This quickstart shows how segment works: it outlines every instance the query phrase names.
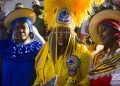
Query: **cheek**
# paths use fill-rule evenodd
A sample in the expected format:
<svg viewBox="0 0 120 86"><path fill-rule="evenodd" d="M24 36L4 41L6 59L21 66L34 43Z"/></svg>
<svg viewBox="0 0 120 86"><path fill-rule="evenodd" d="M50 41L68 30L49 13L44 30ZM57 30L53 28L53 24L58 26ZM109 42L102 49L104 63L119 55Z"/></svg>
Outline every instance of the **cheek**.
<svg viewBox="0 0 120 86"><path fill-rule="evenodd" d="M69 38L69 34L66 34L65 36L65 40L68 40Z"/></svg>
<svg viewBox="0 0 120 86"><path fill-rule="evenodd" d="M11 35L14 35L17 39L21 36L20 35L18 31L13 31L15 32Z"/></svg>
<svg viewBox="0 0 120 86"><path fill-rule="evenodd" d="M107 44L112 43L113 40L114 42L114 38L112 34L106 34L105 36L104 34L103 40L102 38L103 43Z"/></svg>
<svg viewBox="0 0 120 86"><path fill-rule="evenodd" d="M58 38L60 38L67 39L69 36L69 34L68 34L62 33L64 34L58 34Z"/></svg>
<svg viewBox="0 0 120 86"><path fill-rule="evenodd" d="M28 29L26 30L25 31L25 35L28 36L29 36L30 32Z"/></svg>

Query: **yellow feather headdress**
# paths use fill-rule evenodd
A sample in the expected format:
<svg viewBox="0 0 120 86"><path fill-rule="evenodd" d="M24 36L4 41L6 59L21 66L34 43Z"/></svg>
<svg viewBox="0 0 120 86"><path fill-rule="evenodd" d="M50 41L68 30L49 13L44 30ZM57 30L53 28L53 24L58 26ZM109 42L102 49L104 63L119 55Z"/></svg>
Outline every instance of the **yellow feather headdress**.
<svg viewBox="0 0 120 86"><path fill-rule="evenodd" d="M76 26L80 26L84 19L87 18L88 18L89 14L88 16L88 12L92 13L90 12L92 12L92 8L93 4L100 4L104 2L104 0L44 0L44 19L46 23L47 25L48 23L48 28L53 28L59 26L67 26L73 28ZM71 17L71 21L70 24L66 24L60 23L56 21L56 16L57 18L59 11L62 9L67 9L69 12Z"/></svg>
<svg viewBox="0 0 120 86"><path fill-rule="evenodd" d="M47 25L48 23L48 29L54 29L53 32L54 31L56 30L56 34L49 35L49 39L48 39L50 47L50 50L52 54L53 59L55 59L54 61L56 62L57 61L58 51L56 50L59 50L57 45L58 41L58 39L57 30L59 26L61 27L61 26L65 27L70 28L70 35L69 40L67 46L65 50L66 54L63 55L67 56L67 52L73 48L71 47L75 45L75 35L74 30L76 26L80 26L84 19L88 18L88 12L91 13L92 11L92 7L95 3L100 4L105 0L44 0L44 19L46 23ZM57 28L55 29L53 28Z"/></svg>

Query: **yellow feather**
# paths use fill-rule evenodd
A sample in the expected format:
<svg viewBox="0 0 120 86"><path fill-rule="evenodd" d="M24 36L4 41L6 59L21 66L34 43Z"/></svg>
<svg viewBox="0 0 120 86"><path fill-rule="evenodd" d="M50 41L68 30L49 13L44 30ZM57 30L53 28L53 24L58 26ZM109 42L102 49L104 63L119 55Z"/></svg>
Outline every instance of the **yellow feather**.
<svg viewBox="0 0 120 86"><path fill-rule="evenodd" d="M54 23L56 23L56 19L55 19L57 15L56 14L59 10L65 8L72 14L73 14L72 19L75 23L75 26L80 26L81 24L84 20L85 19L89 17L88 12L90 12L91 14L92 10L93 3L101 4L101 3L105 1L103 0L44 0L44 9L45 7L44 12L44 17L45 21L48 25L48 28L54 27Z"/></svg>

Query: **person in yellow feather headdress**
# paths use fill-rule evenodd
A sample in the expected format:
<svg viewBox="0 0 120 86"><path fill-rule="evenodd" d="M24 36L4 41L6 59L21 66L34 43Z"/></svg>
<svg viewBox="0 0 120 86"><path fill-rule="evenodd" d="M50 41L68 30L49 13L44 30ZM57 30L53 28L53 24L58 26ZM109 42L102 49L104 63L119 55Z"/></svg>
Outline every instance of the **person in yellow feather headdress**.
<svg viewBox="0 0 120 86"><path fill-rule="evenodd" d="M91 55L87 49L86 46L83 45L78 43L77 42L75 38L76 35L74 31L75 27L80 26L84 19L88 17L88 12L92 12L92 7L93 3L97 2L99 5L102 1L103 3L103 0L45 0L44 3L44 17L45 21L50 29L51 29L51 32L49 36L48 40L44 46L42 48L36 58L35 62L35 66L37 75L36 79L34 83L34 86L80 86L89 86L89 79L87 78L89 65L89 62Z"/></svg>

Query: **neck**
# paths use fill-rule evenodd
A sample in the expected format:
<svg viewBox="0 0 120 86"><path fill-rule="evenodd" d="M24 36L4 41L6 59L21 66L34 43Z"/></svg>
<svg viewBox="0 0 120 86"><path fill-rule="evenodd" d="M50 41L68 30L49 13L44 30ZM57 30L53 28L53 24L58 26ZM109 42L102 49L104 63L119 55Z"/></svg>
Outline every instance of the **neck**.
<svg viewBox="0 0 120 86"><path fill-rule="evenodd" d="M58 49L57 54L58 52L58 59L59 57L59 56L63 55L66 49L66 46L59 46L58 44Z"/></svg>
<svg viewBox="0 0 120 86"><path fill-rule="evenodd" d="M116 42L115 44L108 48L108 51L110 55L113 55L115 52L119 47L119 46Z"/></svg>
<svg viewBox="0 0 120 86"><path fill-rule="evenodd" d="M18 43L27 44L31 42L32 41L30 37L25 40L16 40Z"/></svg>

